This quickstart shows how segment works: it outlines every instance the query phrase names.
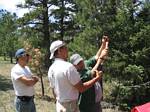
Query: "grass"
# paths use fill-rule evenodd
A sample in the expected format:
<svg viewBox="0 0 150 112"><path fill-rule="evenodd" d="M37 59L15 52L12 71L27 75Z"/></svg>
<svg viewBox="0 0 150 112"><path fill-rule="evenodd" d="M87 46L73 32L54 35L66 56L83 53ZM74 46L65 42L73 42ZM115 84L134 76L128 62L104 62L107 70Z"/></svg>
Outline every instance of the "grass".
<svg viewBox="0 0 150 112"><path fill-rule="evenodd" d="M0 64L0 112L15 112L14 102L14 98L15 96L12 84L10 77L10 71L14 64L9 64L9 62L7 61L1 61ZM49 83L47 77L45 77L43 78L44 82L45 92L45 96L43 97L41 97L41 86L39 81L35 86L35 90L36 92L35 97L35 101L37 112L55 112L55 106L54 99L52 95L51 90L49 87ZM117 109L118 108L113 109L109 108L105 108L104 110L103 108L103 112L122 112ZM110 84L108 87L105 83L104 88L108 88L106 89L110 90ZM108 93L107 94L108 96Z"/></svg>

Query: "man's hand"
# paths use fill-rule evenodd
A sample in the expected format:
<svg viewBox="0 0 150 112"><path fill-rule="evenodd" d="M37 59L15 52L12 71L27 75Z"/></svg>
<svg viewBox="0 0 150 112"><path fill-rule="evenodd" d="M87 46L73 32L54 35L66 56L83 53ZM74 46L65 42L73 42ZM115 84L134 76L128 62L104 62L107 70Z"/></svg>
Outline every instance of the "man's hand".
<svg viewBox="0 0 150 112"><path fill-rule="evenodd" d="M40 81L38 80L40 79L36 76L32 76L32 79L36 82Z"/></svg>
<svg viewBox="0 0 150 112"><path fill-rule="evenodd" d="M100 71L96 70L95 73L96 71L95 77L97 80L98 81L102 76L102 71Z"/></svg>
<svg viewBox="0 0 150 112"><path fill-rule="evenodd" d="M95 78L100 79L102 75L102 71L94 70L95 71L91 71L91 74L93 78Z"/></svg>
<svg viewBox="0 0 150 112"><path fill-rule="evenodd" d="M109 40L108 36L103 36L102 40L102 44L103 43L109 42Z"/></svg>
<svg viewBox="0 0 150 112"><path fill-rule="evenodd" d="M104 49L104 51L103 49L99 58L104 60L105 58L108 54L108 49Z"/></svg>
<svg viewBox="0 0 150 112"><path fill-rule="evenodd" d="M102 47L103 49L108 48L109 40L108 36L103 36L102 39Z"/></svg>

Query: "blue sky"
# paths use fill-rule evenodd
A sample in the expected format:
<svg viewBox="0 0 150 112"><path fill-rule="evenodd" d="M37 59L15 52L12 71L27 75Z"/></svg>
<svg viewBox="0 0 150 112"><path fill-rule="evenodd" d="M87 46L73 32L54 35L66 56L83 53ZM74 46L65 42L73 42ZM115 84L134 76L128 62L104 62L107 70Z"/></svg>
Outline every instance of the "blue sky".
<svg viewBox="0 0 150 112"><path fill-rule="evenodd" d="M5 9L10 12L14 13L15 12L16 13L18 17L22 17L24 13L28 12L28 9L20 9L15 6L19 3L24 3L24 0L0 0L0 9Z"/></svg>

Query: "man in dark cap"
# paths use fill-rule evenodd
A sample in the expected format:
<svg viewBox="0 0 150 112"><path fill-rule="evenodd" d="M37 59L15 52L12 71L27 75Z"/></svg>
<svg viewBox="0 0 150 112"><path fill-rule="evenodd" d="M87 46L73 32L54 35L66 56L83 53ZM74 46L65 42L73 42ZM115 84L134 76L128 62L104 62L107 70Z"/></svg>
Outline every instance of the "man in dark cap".
<svg viewBox="0 0 150 112"><path fill-rule="evenodd" d="M36 110L34 102L34 85L38 82L38 78L37 76L33 76L31 72L29 67L27 65L29 61L30 56L26 53L25 49L21 48L16 51L15 55L17 62L15 66L11 69L11 77L15 93L16 96L15 101L16 112L36 112Z"/></svg>

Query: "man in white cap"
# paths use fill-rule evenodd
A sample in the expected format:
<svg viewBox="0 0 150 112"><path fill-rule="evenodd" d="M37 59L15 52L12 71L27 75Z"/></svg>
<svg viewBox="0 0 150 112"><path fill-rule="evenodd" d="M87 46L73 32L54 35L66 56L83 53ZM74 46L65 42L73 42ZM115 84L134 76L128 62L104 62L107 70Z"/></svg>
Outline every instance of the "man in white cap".
<svg viewBox="0 0 150 112"><path fill-rule="evenodd" d="M53 63L50 67L48 73L48 77L50 82L50 86L51 86L56 97L56 111L59 112L79 112L79 107L78 109L77 101L79 94L79 92L82 92L86 90L92 86L95 82L99 80L101 76L101 71L100 73L96 71L95 72L95 77L93 77L90 81L83 83L82 82L80 78L80 76L76 69L71 63L67 62L68 55L68 51L66 45L63 41L58 40L56 41L55 41L51 44L50 49L51 54L50 59L54 58L55 59Z"/></svg>
<svg viewBox="0 0 150 112"><path fill-rule="evenodd" d="M27 65L30 57L29 56L26 52L25 49L21 48L22 49L18 49L15 55L17 62L17 63L11 70L11 77L12 81L16 96L15 100L16 112L36 112L36 110L34 102L34 86L38 81L38 77L32 75L32 74L28 66Z"/></svg>
<svg viewBox="0 0 150 112"><path fill-rule="evenodd" d="M71 63L74 65L80 74L80 77L83 82L87 81L92 79L93 75L93 71L98 69L98 67L101 67L100 64L103 63L105 56L107 56L108 52L108 41L107 43L108 36L106 39L106 37L102 39L102 44L96 55L88 60L84 61L82 57L78 54L73 54L70 58ZM78 102L79 106L80 112L102 112L102 109L100 103L102 96L101 80L99 80L91 87L86 91L82 93L80 93Z"/></svg>

